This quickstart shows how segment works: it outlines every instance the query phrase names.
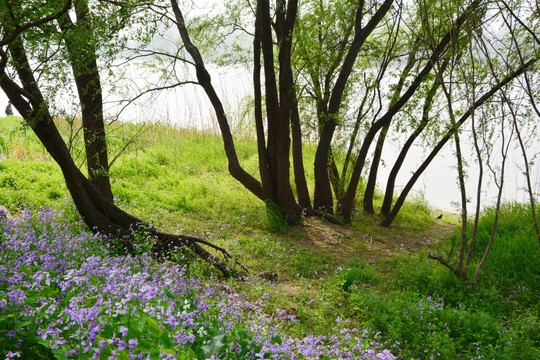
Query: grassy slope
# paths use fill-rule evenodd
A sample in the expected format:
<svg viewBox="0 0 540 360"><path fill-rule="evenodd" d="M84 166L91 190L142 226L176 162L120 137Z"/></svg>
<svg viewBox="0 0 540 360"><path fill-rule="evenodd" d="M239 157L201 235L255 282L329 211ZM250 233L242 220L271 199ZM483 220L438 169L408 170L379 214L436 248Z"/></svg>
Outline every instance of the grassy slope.
<svg viewBox="0 0 540 360"><path fill-rule="evenodd" d="M290 333L301 335L305 333L326 334L336 321L348 321L380 331L383 339L393 339L387 346L395 351L399 349L406 356L420 357L439 354L442 358L469 358L480 355L508 358L535 355L534 348L540 345L540 327L534 319L538 314L538 289L523 291L523 281L519 288L509 285L516 277L504 280L505 288L497 287L494 278L487 273L479 289L472 289L456 280L445 268L426 260L426 251L444 251L454 226L434 220L423 202L419 200L408 203L394 227L387 229L379 227L377 217L362 216L348 227L333 226L316 219L306 219L303 226L282 228L266 219L264 205L227 174L227 166L219 136L191 132L162 125L150 126L131 143L138 129L134 126L117 124L110 128L112 157L126 147L111 169L113 191L121 207L165 230L200 236L226 247L255 274L267 271L276 272L280 279L273 284L263 280L247 283L233 283L249 297L269 296L272 304L267 311L283 310L297 318L297 323L288 325ZM27 203L72 209L58 166L48 158L29 130L22 129L18 119L11 117L0 122L0 151L8 156L0 164L0 202L13 211ZM238 157L248 172L258 175L256 145L247 139L237 139ZM533 258L527 268L531 277L540 268ZM431 309L430 298L444 310L437 314ZM306 164L312 163L313 152L307 147ZM512 315L511 331L503 331L504 325Z"/></svg>

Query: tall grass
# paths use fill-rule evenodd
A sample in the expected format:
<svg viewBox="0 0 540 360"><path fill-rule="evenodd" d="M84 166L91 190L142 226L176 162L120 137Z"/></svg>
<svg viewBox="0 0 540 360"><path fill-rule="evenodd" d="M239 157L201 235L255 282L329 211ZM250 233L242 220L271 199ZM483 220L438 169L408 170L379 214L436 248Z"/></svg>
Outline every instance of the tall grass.
<svg viewBox="0 0 540 360"><path fill-rule="evenodd" d="M530 289L540 289L540 251L533 226L530 206L513 202L502 204L499 213L499 218L493 245L481 274L482 281L487 285L494 286L503 291L513 291L516 285L524 286ZM495 216L495 209L489 208L483 212L478 225L478 231L473 250L472 259L473 264L480 261L489 242ZM460 240L460 235L457 231L451 238L451 242L457 244ZM468 224L469 236L472 228L472 224Z"/></svg>

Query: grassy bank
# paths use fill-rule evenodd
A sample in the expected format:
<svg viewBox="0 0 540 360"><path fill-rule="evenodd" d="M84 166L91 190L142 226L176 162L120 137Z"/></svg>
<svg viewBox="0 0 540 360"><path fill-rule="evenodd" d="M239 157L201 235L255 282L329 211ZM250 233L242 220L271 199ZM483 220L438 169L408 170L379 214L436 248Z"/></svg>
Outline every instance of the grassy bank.
<svg viewBox="0 0 540 360"><path fill-rule="evenodd" d="M238 318L222 342L231 346L234 333L259 352L278 344L258 339L253 314L264 316L264 328L273 330L282 344L297 343L288 354L268 351L267 358L325 358L321 347L308 355L305 345L314 337L323 336L315 343L330 347L332 335L338 337L341 351L354 348L344 340L358 337L361 350L380 354L383 348L402 358L470 359L474 358L519 359L540 358L540 283L540 254L524 207L507 205L500 219L500 232L477 289L459 281L445 268L427 258L427 252L447 253L458 238L452 225L434 219L422 200L409 202L391 229L378 227L378 217L361 215L350 226L335 226L316 219L305 219L303 226L283 228L268 220L262 203L228 175L226 162L219 136L202 134L158 124L142 129L134 125L114 124L110 128L111 159L118 155L111 169L113 191L120 207L166 230L203 237L225 247L250 269L252 280L245 282L226 282L203 264L179 254L177 278L196 280L195 296L204 296L200 289L217 283L228 291L216 291L227 298L238 296L242 298L245 317ZM62 220L73 224L78 220L57 167L28 129L21 126L17 118L11 117L0 121L0 150L4 155L0 165L0 202L16 215L32 203L34 208L46 206L64 211ZM210 308L214 315L202 315L201 320L213 327L212 331L197 337L197 328L186 356L205 358L203 347L219 340L221 323L214 316L227 311L217 305L224 299L217 296ZM248 172L258 175L256 145L251 139L236 139L239 159ZM111 263L118 261L109 255L122 253L122 249L103 249L98 240L88 240L90 251L71 261L70 269L79 269L91 252ZM163 331L174 332L162 324L163 320L143 310L145 305L128 302L145 328L155 321L161 325L155 336L164 336ZM123 319L116 328L104 325L99 339L89 348L99 348L98 342L119 339L120 324L129 329L133 319ZM141 254L142 258L129 259L131 268L156 267L156 273L168 270ZM0 297L7 298L14 285L8 278L14 274L3 267ZM157 299L151 306L167 301L180 310L187 298L179 294ZM481 257L489 235L481 230L475 253L475 262ZM91 285L100 288L106 284L108 278L102 274L91 279ZM488 210L482 220L482 229L489 229L493 219ZM269 281L257 275L263 272L278 273L277 281ZM72 288L69 299L64 298L63 307L79 292L84 293L86 288ZM6 246L9 242L5 232L0 241L7 264ZM100 356L110 356L115 348L108 342ZM306 147L306 164L312 163L314 149ZM74 137L71 142L76 150L80 147L80 138ZM15 327L11 319L1 318L0 323ZM62 126L63 134L70 139L70 127ZM70 228L69 233L82 232L81 227ZM144 335L137 335L137 343L143 343ZM346 354L331 356L326 358L346 358ZM113 318L104 316L103 323L111 322ZM9 344L16 344L17 338L12 337ZM36 347L46 346L36 339ZM352 358L364 356L358 351ZM123 299L112 300L112 306Z"/></svg>

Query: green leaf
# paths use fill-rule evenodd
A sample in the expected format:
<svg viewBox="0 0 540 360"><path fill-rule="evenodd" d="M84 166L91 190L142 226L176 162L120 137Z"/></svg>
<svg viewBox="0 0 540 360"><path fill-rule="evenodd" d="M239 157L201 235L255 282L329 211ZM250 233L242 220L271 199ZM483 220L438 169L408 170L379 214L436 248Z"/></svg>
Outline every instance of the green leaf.
<svg viewBox="0 0 540 360"><path fill-rule="evenodd" d="M150 359L153 360L160 360L160 354L158 350L154 349L153 348L150 352Z"/></svg>
<svg viewBox="0 0 540 360"><path fill-rule="evenodd" d="M162 343L164 347L171 347L173 346L172 341L170 336L170 332L168 330L164 330L161 334L158 339Z"/></svg>
<svg viewBox="0 0 540 360"><path fill-rule="evenodd" d="M152 335L156 336L154 337L159 337L161 333L161 330L156 320L150 317L146 316L145 317L147 324L148 329Z"/></svg>
<svg viewBox="0 0 540 360"><path fill-rule="evenodd" d="M128 354L125 350L121 351L117 354L116 358L122 360L128 360L130 359Z"/></svg>
<svg viewBox="0 0 540 360"><path fill-rule="evenodd" d="M277 336L276 336L272 338L271 341L272 344L277 344L282 345L282 341L281 337Z"/></svg>
<svg viewBox="0 0 540 360"><path fill-rule="evenodd" d="M66 359L67 357L66 358L67 351L62 349L53 349L52 352L57 358L58 359Z"/></svg>
<svg viewBox="0 0 540 360"><path fill-rule="evenodd" d="M139 318L137 318L130 321L128 329L130 332L132 331L138 334L142 332L147 322L144 316Z"/></svg>
<svg viewBox="0 0 540 360"><path fill-rule="evenodd" d="M21 329L21 328L32 324L32 322L30 321L26 321L22 322L16 325L14 329L16 330Z"/></svg>
<svg viewBox="0 0 540 360"><path fill-rule="evenodd" d="M7 314L9 315L0 316L0 324L4 324L10 322L10 323L14 320L15 316L12 314Z"/></svg>

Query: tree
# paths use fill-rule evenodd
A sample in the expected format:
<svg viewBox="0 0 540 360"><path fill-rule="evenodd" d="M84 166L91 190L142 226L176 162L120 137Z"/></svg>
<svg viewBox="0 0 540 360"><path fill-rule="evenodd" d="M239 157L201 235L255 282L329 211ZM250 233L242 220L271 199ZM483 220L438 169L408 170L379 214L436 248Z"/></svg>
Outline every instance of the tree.
<svg viewBox="0 0 540 360"><path fill-rule="evenodd" d="M28 57L28 49L35 50L31 37L42 32L46 35L51 35L51 24L56 21L64 21L72 6L71 0L64 3L57 3L45 5L30 3L10 2L0 7L1 18L0 23L1 38L0 45L0 85L10 100L61 168L68 189L78 210L86 224L91 230L110 235L118 239L129 249L136 234L141 233L153 242L153 253L166 258L176 248L187 247L228 275L238 275L229 266L203 248L202 244L212 247L227 257L228 253L223 249L198 238L188 236L163 233L152 226L118 208L109 198L94 186L75 164L67 146L57 129L50 111L50 105L40 89L41 84L35 73L40 64ZM58 46L69 43L69 39L64 42L59 42ZM83 97L88 94L84 91L78 94ZM76 61L74 67L83 66ZM92 72L92 62L82 67L90 66ZM75 77L80 75L75 71Z"/></svg>
<svg viewBox="0 0 540 360"><path fill-rule="evenodd" d="M210 20L191 20L197 25L193 41L190 36L191 27L186 22L177 1L171 1L175 14L175 21L187 50L195 64L198 81L209 95L219 121L232 174L262 200L274 204L291 224L297 221L302 206L308 215L323 211L327 215L334 213L336 196L339 215L346 220L351 218L355 207L358 187L363 169L370 166L368 181L364 195L364 209L374 213L373 198L382 149L392 125L410 135L388 178L384 204L381 211L386 217L382 224L390 225L399 211L407 194L427 165L450 138L458 140L459 129L470 116L506 85L511 83L536 63L538 55L532 54L520 63L514 62L508 68L507 77L483 84L483 92L470 107L458 102L454 105L452 99L463 95L454 95L453 68L468 66L466 58L460 55L470 47L465 40L470 29L475 31L497 20L486 15L490 3L481 0L443 3L433 1L405 4L386 1L381 4L361 1L336 0L330 1L314 0L301 3L282 1L264 1L250 2L230 1L227 14ZM234 55L226 55L225 65L235 55L245 61L247 50L245 37L236 36L237 46L230 46L231 40L205 35L202 24L211 24L225 34L240 32L253 40L253 60L247 63L254 71L254 109L259 158L260 180L246 175L234 155L234 143L228 127L227 118L215 95L203 58L215 61L205 50L226 42ZM426 137L426 131L432 139L438 136L443 139L429 145L434 151L413 176L392 208L396 177L411 146ZM316 140L317 146L314 168L314 192L312 205L299 144L307 133ZM441 95L450 106L448 121L433 119L432 108L440 105ZM296 193L291 191L289 153L291 145ZM357 115L349 131L347 112L356 107ZM334 136L339 130L346 139L346 152ZM337 161L340 154L345 154L340 175ZM370 161L370 147L377 137L377 144ZM362 129L365 133L361 143L357 145L357 138ZM423 100L423 108L417 105Z"/></svg>
<svg viewBox="0 0 540 360"><path fill-rule="evenodd" d="M508 77L501 81L500 67L508 68L516 64L522 68L527 68L522 55L522 44L516 41L515 30L508 21L509 14L503 12L499 14L508 28L509 43L502 42L496 45L492 42L484 39L482 29L469 29L468 42L476 46L469 46L469 66L461 68L466 91L472 95L472 101L468 104L477 104L476 92L482 81L491 78L497 83L502 84L492 96L492 103L485 107L479 122L476 121L475 112L471 113L471 128L479 171L476 193L476 208L472 232L469 238L465 230L467 223L467 200L465 194L464 186L462 186L462 231L461 242L458 248L458 258L456 263L453 258L453 252L446 258L432 254L428 256L438 261L450 269L457 276L465 280L470 280L474 287L478 282L480 272L486 261L495 240L501 205L502 193L505 181L505 167L508 157L508 152L513 138L515 137L525 160L525 173L530 197L534 199L529 184L527 155L520 131L520 122L524 122L532 130L535 126L527 122L527 116L519 115L520 108L524 108L521 95L514 100L512 94L517 95L524 83L514 82L507 82ZM494 219L488 244L481 259L477 265L473 275L469 274L469 269L473 252L473 248L476 240L482 200L481 193L484 176L484 163L493 175L493 179L497 188L497 199L494 205ZM530 211L536 227L534 200ZM522 70L521 75L527 84L528 73ZM493 160L494 154L498 154L499 160ZM484 66L478 64L480 55ZM445 89L445 96L449 99L449 92ZM501 151L494 151L498 145ZM505 59L502 67L500 60ZM525 114L527 110L520 110Z"/></svg>

